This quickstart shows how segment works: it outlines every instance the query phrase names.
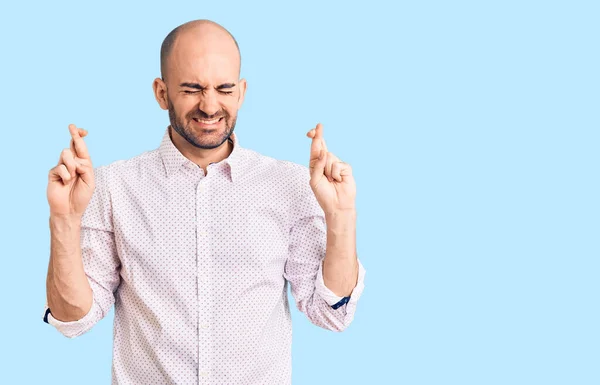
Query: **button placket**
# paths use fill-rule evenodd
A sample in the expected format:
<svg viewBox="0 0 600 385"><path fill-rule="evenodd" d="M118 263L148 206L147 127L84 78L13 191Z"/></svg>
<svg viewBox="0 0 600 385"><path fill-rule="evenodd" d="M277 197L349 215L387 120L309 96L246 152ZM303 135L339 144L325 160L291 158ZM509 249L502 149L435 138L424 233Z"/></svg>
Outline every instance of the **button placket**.
<svg viewBox="0 0 600 385"><path fill-rule="evenodd" d="M212 346L211 335L209 331L210 321L212 313L210 295L211 290L209 278L210 274L210 241L208 237L209 217L209 202L207 185L208 179L204 176L198 183L196 189L196 233L197 265L198 309L198 337L199 345L198 350L199 360L199 382L204 383L208 382L212 358Z"/></svg>

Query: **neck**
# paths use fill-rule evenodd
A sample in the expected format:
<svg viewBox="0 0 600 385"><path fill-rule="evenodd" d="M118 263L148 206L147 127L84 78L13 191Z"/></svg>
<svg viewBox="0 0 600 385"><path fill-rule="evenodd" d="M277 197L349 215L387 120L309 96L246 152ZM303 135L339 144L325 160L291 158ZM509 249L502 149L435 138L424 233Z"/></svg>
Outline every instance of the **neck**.
<svg viewBox="0 0 600 385"><path fill-rule="evenodd" d="M231 153L233 149L233 143L227 140L217 148L209 149L204 149L198 148L192 145L169 126L169 134L174 145L185 157L203 169L206 175L207 167L210 163L216 163L228 157Z"/></svg>

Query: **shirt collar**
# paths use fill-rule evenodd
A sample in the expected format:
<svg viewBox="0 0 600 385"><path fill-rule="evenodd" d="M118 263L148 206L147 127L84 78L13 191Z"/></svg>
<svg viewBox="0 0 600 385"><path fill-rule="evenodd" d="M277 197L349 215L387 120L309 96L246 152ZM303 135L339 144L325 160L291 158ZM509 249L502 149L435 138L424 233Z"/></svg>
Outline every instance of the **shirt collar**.
<svg viewBox="0 0 600 385"><path fill-rule="evenodd" d="M183 155L174 145L169 134L169 127L167 127L164 134L159 148L159 152L165 167L167 177L169 177L178 171L182 167L188 167L195 164ZM233 149L229 156L220 162L219 163L223 162L227 165L226 169L228 169L230 178L233 183L241 174L244 163L244 153L243 149L240 145L236 134L232 133L229 139L233 144Z"/></svg>

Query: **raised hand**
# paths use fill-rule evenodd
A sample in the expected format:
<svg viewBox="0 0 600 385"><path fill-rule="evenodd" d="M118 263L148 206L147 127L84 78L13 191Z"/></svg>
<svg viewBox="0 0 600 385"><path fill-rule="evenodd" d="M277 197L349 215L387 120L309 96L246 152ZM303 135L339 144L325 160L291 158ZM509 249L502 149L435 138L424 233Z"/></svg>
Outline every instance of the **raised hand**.
<svg viewBox="0 0 600 385"><path fill-rule="evenodd" d="M318 202L325 213L327 215L342 211L355 210L356 187L351 167L349 164L343 162L332 153L328 152L323 135L323 129L322 124L318 123L316 127L308 132L307 136L312 139L309 166L311 178L310 179L310 185Z"/></svg>
<svg viewBox="0 0 600 385"><path fill-rule="evenodd" d="M70 124L69 129L71 136L70 148L65 148L61 153L58 165L50 170L48 178L47 197L49 203L51 215L68 215L81 218L93 194L95 188L93 166L85 143L83 139L87 134L87 131L81 128L77 128L75 124Z"/></svg>

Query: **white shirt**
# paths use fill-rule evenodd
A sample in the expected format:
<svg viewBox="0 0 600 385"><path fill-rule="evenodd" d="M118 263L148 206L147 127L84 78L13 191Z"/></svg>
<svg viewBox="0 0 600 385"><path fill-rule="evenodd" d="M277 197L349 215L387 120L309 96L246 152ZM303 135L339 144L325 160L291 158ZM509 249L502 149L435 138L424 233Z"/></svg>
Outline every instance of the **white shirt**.
<svg viewBox="0 0 600 385"><path fill-rule="evenodd" d="M288 282L297 307L315 325L334 331L343 331L351 322L364 285L365 270L359 260L359 278L348 302L336 309L332 308L340 299L323 284L322 265L326 250L326 228L324 215L310 187L308 167L286 161L276 160L240 146L234 133L230 138L234 145L232 153L223 161L209 165L207 175L173 145L167 128L159 148L127 160L122 160L95 169L96 188L82 219L81 240L84 268L93 292L93 304L88 314L78 321L61 322L48 313L46 321L70 339L87 332L115 306L112 376L112 384L290 384L292 327L287 292Z"/></svg>

